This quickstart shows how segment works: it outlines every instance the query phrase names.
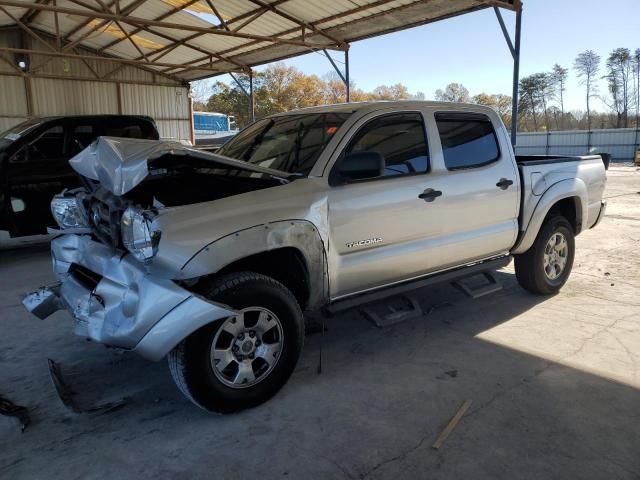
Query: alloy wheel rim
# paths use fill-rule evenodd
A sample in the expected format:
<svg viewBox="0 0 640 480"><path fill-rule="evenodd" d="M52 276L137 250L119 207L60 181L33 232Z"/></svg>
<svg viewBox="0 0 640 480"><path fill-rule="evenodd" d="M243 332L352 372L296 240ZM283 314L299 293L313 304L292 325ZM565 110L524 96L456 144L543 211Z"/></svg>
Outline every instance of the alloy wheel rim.
<svg viewBox="0 0 640 480"><path fill-rule="evenodd" d="M273 370L281 355L284 340L282 325L278 317L268 309L261 307L249 307L239 311L238 315L227 318L217 332L211 345L210 356L211 367L215 375L222 383L231 388L247 388L255 385L266 378Z"/></svg>
<svg viewBox="0 0 640 480"><path fill-rule="evenodd" d="M543 266L546 277L550 280L556 280L561 276L565 269L568 257L568 244L565 236L561 233L555 232L548 241L545 247L543 259Z"/></svg>

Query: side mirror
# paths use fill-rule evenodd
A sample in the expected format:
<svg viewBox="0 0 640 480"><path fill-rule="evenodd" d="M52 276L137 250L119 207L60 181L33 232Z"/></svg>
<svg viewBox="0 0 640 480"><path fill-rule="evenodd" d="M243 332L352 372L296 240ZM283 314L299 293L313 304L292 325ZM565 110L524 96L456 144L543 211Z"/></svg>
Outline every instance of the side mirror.
<svg viewBox="0 0 640 480"><path fill-rule="evenodd" d="M383 155L378 152L372 151L366 151L364 152L356 152L348 154L340 159L335 171L336 175L336 183L341 184L359 180L381 177L384 173L385 163Z"/></svg>

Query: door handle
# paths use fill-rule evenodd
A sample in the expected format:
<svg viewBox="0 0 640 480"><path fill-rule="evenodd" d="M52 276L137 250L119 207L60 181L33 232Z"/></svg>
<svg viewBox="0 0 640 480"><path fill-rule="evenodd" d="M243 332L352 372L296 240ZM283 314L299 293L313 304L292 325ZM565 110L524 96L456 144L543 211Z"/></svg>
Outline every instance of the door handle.
<svg viewBox="0 0 640 480"><path fill-rule="evenodd" d="M503 190L506 190L509 186L513 184L513 181L506 178L501 178L499 182L496 183L496 186Z"/></svg>
<svg viewBox="0 0 640 480"><path fill-rule="evenodd" d="M427 188L424 192L419 195L418 194L418 198L422 199L426 202L431 202L442 195L442 191L431 189L433 188Z"/></svg>

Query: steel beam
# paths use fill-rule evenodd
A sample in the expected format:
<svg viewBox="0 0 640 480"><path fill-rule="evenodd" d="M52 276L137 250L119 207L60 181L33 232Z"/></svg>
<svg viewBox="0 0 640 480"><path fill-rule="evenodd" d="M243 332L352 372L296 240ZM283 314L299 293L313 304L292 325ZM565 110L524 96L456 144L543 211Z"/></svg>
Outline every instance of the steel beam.
<svg viewBox="0 0 640 480"><path fill-rule="evenodd" d="M509 34L505 24L501 13L498 7L493 7L495 13L506 41L513 58L515 58L515 50Z"/></svg>
<svg viewBox="0 0 640 480"><path fill-rule="evenodd" d="M82 59L95 61L119 63L143 67L168 67L172 69L207 71L217 74L227 73L228 72L204 65L188 67L182 65L160 62L149 62L130 59L126 59L117 57L109 57L94 55L78 54L74 54L66 52L49 51L4 47L0 47L0 52L16 54L22 54L41 55L47 57L56 57ZM151 73L162 74L162 72L156 72L149 70Z"/></svg>
<svg viewBox="0 0 640 480"><path fill-rule="evenodd" d="M298 46L311 49L320 49L332 46L331 45L312 43L291 39L286 39L276 36L266 36L235 32L214 28L189 25L177 23L160 21L149 20L138 17L117 15L113 13L97 12L93 10L89 11L81 9L30 3L26 4L15 0L2 0L3 5L7 6L23 8L30 8L35 10L55 12L83 17L97 18L114 21L120 21L137 26L156 26L156 27L186 31L201 32L207 34L252 40L277 44Z"/></svg>

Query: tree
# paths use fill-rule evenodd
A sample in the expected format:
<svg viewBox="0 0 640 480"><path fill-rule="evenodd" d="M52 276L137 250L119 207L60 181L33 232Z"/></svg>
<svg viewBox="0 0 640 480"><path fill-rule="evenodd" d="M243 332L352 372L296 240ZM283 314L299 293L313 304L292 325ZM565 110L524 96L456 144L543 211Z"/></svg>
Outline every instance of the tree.
<svg viewBox="0 0 640 480"><path fill-rule="evenodd" d="M628 127L628 113L631 101L631 80L633 75L632 70L632 58L630 50L626 48L618 48L610 53L606 63L607 73L603 78L607 79L608 90L612 97L611 102L604 101L617 115L616 127Z"/></svg>
<svg viewBox="0 0 640 480"><path fill-rule="evenodd" d="M469 102L470 98L469 91L462 84L456 83L451 83L446 86L444 91L440 89L436 90L435 95L436 100L446 102Z"/></svg>
<svg viewBox="0 0 640 480"><path fill-rule="evenodd" d="M568 69L563 67L556 63L553 67L552 70L550 79L556 94L558 97L560 104L561 120L564 116L564 93L566 90L566 83L568 76Z"/></svg>
<svg viewBox="0 0 640 480"><path fill-rule="evenodd" d="M523 115L531 114L534 124L534 129L538 130L538 110L541 109L544 117L545 129L548 130L550 125L549 119L548 104L553 94L553 84L549 73L539 72L522 78L520 82L521 96L521 104Z"/></svg>
<svg viewBox="0 0 640 480"><path fill-rule="evenodd" d="M522 117L526 117L527 113L532 116L534 127L534 131L538 131L537 112L539 105L538 87L533 76L529 76L521 78L519 86L520 93L519 108Z"/></svg>
<svg viewBox="0 0 640 480"><path fill-rule="evenodd" d="M595 77L599 71L600 57L596 53L591 50L586 50L578 55L574 61L574 68L578 73L578 78L580 79L580 83L586 87L587 126L590 131L591 128L591 120L590 99L597 94L597 86L595 83Z"/></svg>
<svg viewBox="0 0 640 480"><path fill-rule="evenodd" d="M375 88L372 95L372 100L404 100L410 98L410 95L407 87L399 83L391 86L382 85Z"/></svg>
<svg viewBox="0 0 640 480"><path fill-rule="evenodd" d="M498 112L506 126L510 123L511 119L512 97L504 94L493 94L481 93L475 96L470 100L474 103L491 107Z"/></svg>

